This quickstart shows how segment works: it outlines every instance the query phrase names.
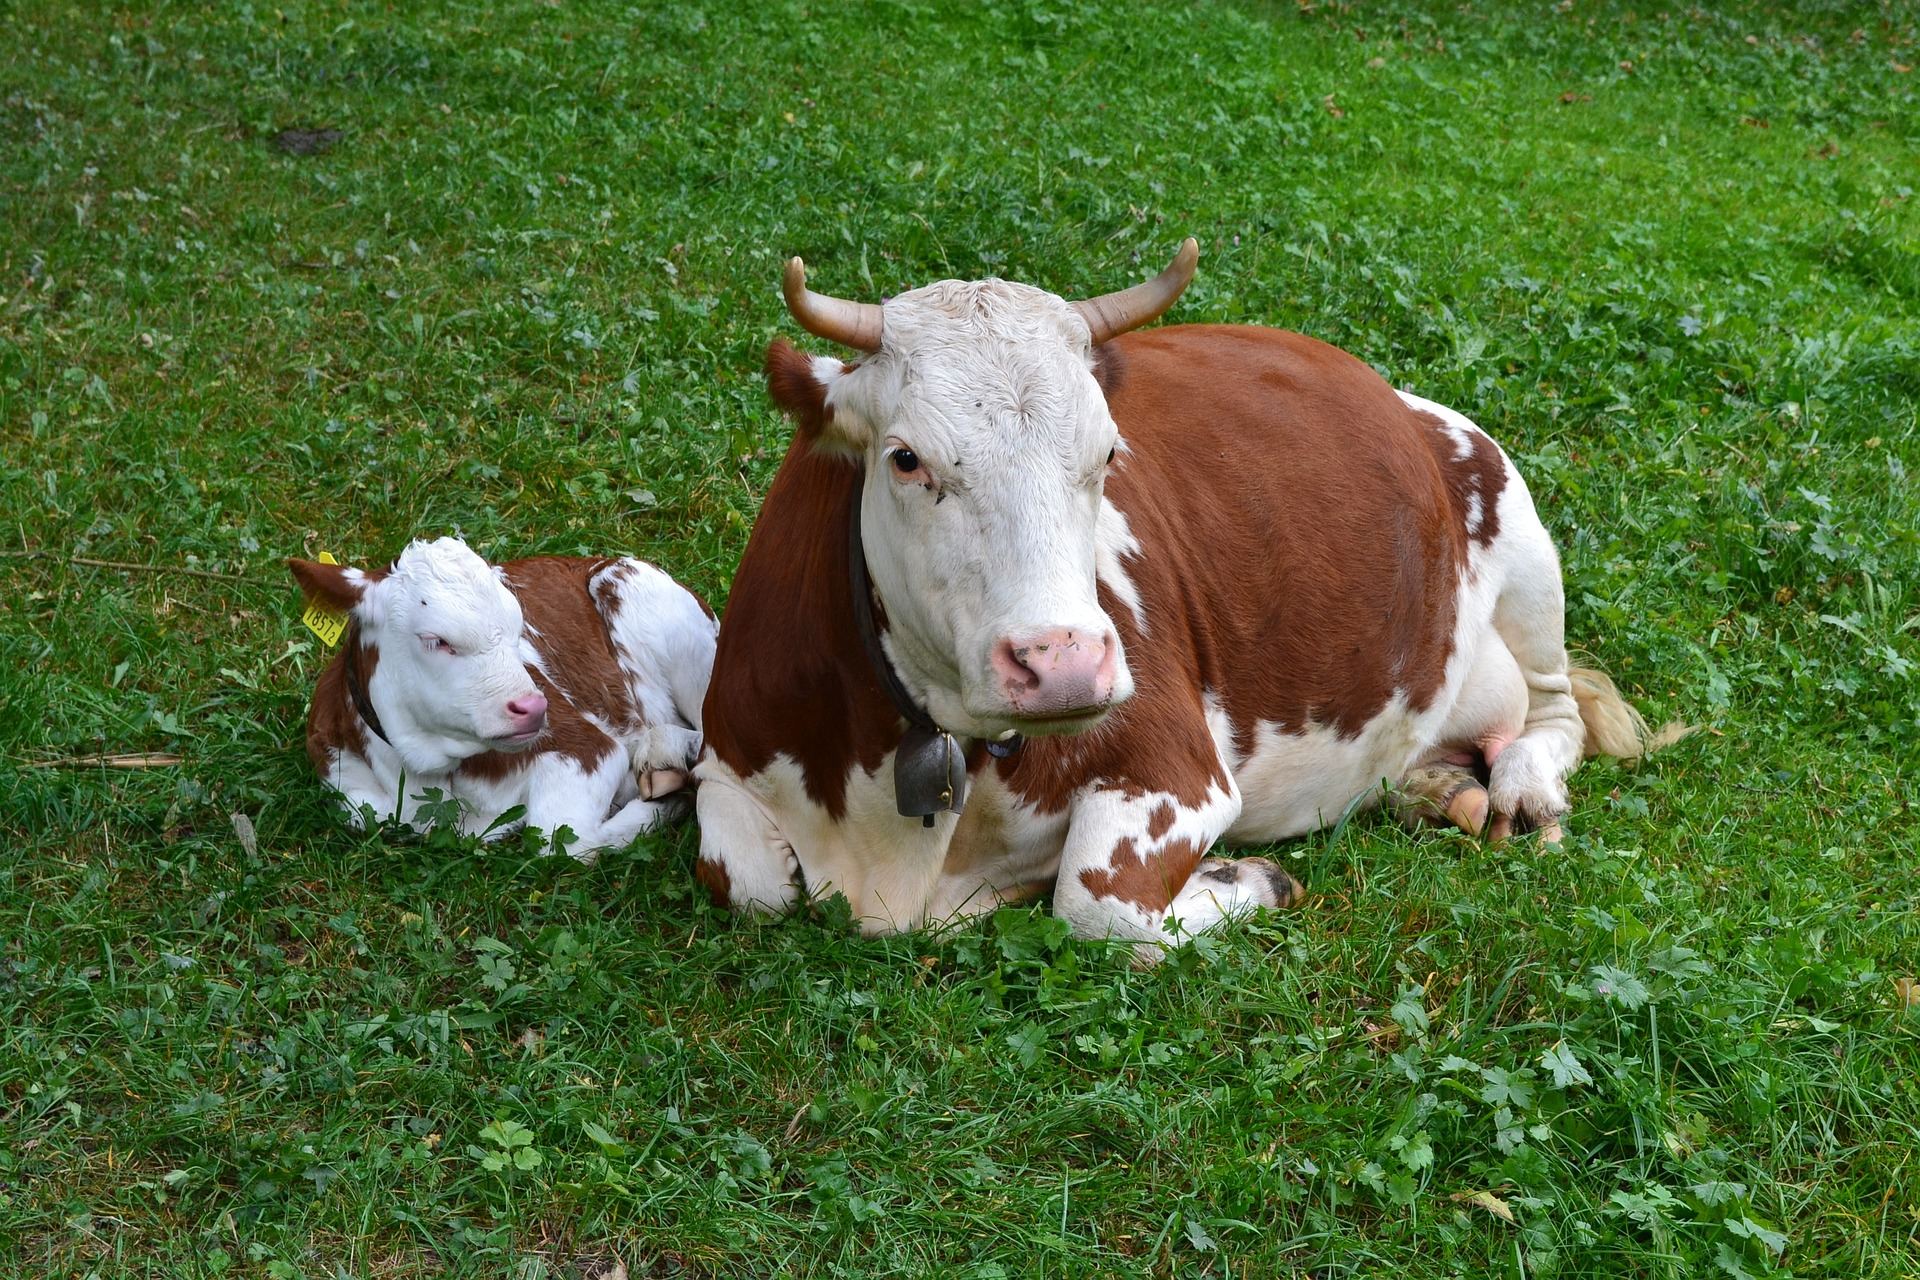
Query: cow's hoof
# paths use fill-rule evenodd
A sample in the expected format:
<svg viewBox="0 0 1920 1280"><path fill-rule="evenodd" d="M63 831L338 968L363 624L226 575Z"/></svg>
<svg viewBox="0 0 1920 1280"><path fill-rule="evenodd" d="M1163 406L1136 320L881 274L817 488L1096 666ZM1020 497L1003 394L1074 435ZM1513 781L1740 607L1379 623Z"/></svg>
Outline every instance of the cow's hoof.
<svg viewBox="0 0 1920 1280"><path fill-rule="evenodd" d="M1269 900L1265 904L1275 909L1294 907L1304 901L1305 893L1303 886L1279 866L1268 859L1258 857L1240 858L1240 864L1265 883Z"/></svg>
<svg viewBox="0 0 1920 1280"><path fill-rule="evenodd" d="M1495 814L1486 828L1489 841L1501 842L1516 834L1533 833L1541 845L1559 845L1563 840L1563 830L1557 816L1537 822L1523 810L1516 814Z"/></svg>
<svg viewBox="0 0 1920 1280"><path fill-rule="evenodd" d="M1194 876L1222 887L1237 887L1254 900L1252 904L1272 908L1284 908L1297 905L1305 896L1303 887L1275 863L1263 857L1246 857L1237 859L1204 858L1195 868Z"/></svg>
<svg viewBox="0 0 1920 1280"><path fill-rule="evenodd" d="M1456 764L1441 763L1420 767L1410 772L1392 792L1392 809L1397 819L1410 829L1451 824L1473 836L1488 830L1490 804L1488 792L1470 768Z"/></svg>

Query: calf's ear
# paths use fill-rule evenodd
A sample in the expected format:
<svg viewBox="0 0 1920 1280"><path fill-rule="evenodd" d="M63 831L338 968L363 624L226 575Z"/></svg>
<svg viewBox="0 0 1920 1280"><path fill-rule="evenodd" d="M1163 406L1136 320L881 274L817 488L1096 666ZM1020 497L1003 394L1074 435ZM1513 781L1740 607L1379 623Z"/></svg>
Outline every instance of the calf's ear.
<svg viewBox="0 0 1920 1280"><path fill-rule="evenodd" d="M795 424L797 438L818 450L856 456L866 443L864 432L857 422L828 403L828 393L833 383L856 367L831 357L809 356L782 339L775 339L768 348L764 367L771 397Z"/></svg>
<svg viewBox="0 0 1920 1280"><path fill-rule="evenodd" d="M340 612L349 612L362 602L372 581L369 575L356 568L289 558L286 565L309 600Z"/></svg>

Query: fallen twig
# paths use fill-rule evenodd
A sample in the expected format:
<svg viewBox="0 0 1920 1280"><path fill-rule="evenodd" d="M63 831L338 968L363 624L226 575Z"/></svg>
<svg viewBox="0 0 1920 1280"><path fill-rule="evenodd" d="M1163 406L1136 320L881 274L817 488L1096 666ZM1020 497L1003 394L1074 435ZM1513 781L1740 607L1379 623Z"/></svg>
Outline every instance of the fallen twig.
<svg viewBox="0 0 1920 1280"><path fill-rule="evenodd" d="M27 762L26 768L71 768L94 767L137 769L175 766L183 763L183 757L173 753L122 753L64 757L48 760Z"/></svg>
<svg viewBox="0 0 1920 1280"><path fill-rule="evenodd" d="M91 567L130 571L177 574L224 581L247 582L254 580L246 575L199 569L187 566L151 564L105 560L79 556L65 557L68 563ZM22 559L60 558L56 553L37 550L0 550L0 557Z"/></svg>

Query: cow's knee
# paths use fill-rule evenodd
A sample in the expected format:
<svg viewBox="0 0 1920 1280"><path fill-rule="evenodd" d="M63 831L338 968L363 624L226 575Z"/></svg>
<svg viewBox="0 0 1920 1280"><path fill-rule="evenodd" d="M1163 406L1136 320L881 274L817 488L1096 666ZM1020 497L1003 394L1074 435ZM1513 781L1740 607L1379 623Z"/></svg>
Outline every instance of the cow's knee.
<svg viewBox="0 0 1920 1280"><path fill-rule="evenodd" d="M700 850L694 872L716 906L751 912L784 913L796 907L805 897L798 858L762 806L737 785L707 777L695 795L700 833Z"/></svg>
<svg viewBox="0 0 1920 1280"><path fill-rule="evenodd" d="M1493 765L1488 792L1492 813L1487 828L1489 837L1500 840L1514 833L1539 831L1544 839L1559 839L1559 822L1570 807L1564 779L1571 766L1559 744L1540 734L1523 736L1503 750Z"/></svg>

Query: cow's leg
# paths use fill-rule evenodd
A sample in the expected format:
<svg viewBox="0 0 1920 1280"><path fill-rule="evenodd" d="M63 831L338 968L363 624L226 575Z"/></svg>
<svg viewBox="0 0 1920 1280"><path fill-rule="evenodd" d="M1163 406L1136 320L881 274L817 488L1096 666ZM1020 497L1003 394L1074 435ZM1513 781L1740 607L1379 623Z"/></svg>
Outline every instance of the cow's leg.
<svg viewBox="0 0 1920 1280"><path fill-rule="evenodd" d="M1489 621L1474 639L1474 657L1439 734L1438 746L1394 786L1391 803L1395 817L1408 827L1452 824L1477 837L1487 830L1493 809L1488 793L1486 764L1523 732L1528 708L1528 690L1518 665L1503 639Z"/></svg>
<svg viewBox="0 0 1920 1280"><path fill-rule="evenodd" d="M1136 942L1143 961L1157 958L1161 948L1262 907L1283 907L1299 900L1299 886L1274 864L1263 858L1224 859L1203 857L1239 813L1239 792L1223 769L1202 787L1182 787L1178 793L1102 779L1076 796L1054 895L1055 912L1071 922L1077 936L1118 938Z"/></svg>
<svg viewBox="0 0 1920 1280"><path fill-rule="evenodd" d="M700 831L700 850L695 874L708 891L715 906L750 912L787 913L805 898L799 859L768 811L710 752L698 766L697 815Z"/></svg>
<svg viewBox="0 0 1920 1280"><path fill-rule="evenodd" d="M1494 609L1493 628L1517 667L1525 688L1526 710L1520 732L1510 742L1490 741L1482 744L1490 769L1489 794L1492 811L1487 833L1497 840L1517 831L1538 830L1543 840L1558 840L1560 820L1570 806L1564 781L1580 759L1585 731L1573 693L1564 636L1564 600L1557 554L1529 501L1503 503L1504 539L1513 538L1512 546L1503 549L1510 567Z"/></svg>

